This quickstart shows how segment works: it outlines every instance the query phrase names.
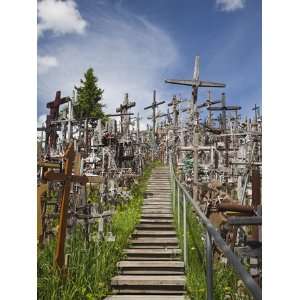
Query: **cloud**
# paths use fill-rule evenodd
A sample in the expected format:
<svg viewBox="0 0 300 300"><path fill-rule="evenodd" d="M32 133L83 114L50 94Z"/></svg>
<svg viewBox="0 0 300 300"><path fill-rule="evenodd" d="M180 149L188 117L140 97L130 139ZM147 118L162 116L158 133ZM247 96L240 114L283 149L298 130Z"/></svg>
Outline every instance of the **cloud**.
<svg viewBox="0 0 300 300"><path fill-rule="evenodd" d="M56 58L52 56L39 56L39 54L37 58L38 68L38 74L41 75L47 73L51 68L56 67L58 66L58 62Z"/></svg>
<svg viewBox="0 0 300 300"><path fill-rule="evenodd" d="M80 34L84 33L87 23L81 16L77 8L77 6L74 0L68 0L64 1L58 0L43 0L38 2L38 37L42 36L45 31L52 31L56 35L60 35L70 33L76 33Z"/></svg>
<svg viewBox="0 0 300 300"><path fill-rule="evenodd" d="M145 114L143 107L152 102L153 89L157 89L157 100L167 100L163 90L168 88L164 83L165 75L170 69L178 65L179 55L176 45L171 37L162 29L145 19L126 12L104 12L102 6L100 10L94 12L97 17L91 17L92 22L88 34L82 37L56 40L41 48L41 52L46 52L50 49L59 62L64 63L53 72L49 72L44 76L39 76L38 94L39 102L38 106L39 114L46 113L45 102L55 95L55 91L61 90L63 96L71 96L74 85L78 85L84 73L89 67L93 67L95 73L99 80L99 86L104 89L104 102L106 112L115 112L116 107L123 101L125 92L129 92L129 99L136 101L136 106L133 110Z"/></svg>
<svg viewBox="0 0 300 300"><path fill-rule="evenodd" d="M37 121L38 125L38 127L41 127L46 124L43 124L46 122L47 114L44 114L39 116Z"/></svg>
<svg viewBox="0 0 300 300"><path fill-rule="evenodd" d="M216 0L217 7L222 11L231 12L240 9L244 8L246 0Z"/></svg>

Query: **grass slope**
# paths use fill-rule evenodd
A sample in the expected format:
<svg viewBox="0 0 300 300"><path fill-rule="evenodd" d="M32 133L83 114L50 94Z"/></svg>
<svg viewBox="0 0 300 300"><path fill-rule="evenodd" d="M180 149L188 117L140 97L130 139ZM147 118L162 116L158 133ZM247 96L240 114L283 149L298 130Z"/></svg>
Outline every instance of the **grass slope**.
<svg viewBox="0 0 300 300"><path fill-rule="evenodd" d="M55 239L51 240L43 249L38 249L38 261L37 265L38 283L38 290L37 288L38 299L56 300L83 299L89 300L96 299L102 299L110 293L110 280L117 272L116 263L123 258L122 250L127 246L127 242L130 235L133 231L140 218L140 211L143 198L143 194L146 188L147 181L151 174L151 170L155 167L159 165L159 161L150 164L146 167L143 175L138 179L138 183L131 188L132 198L127 205L119 206L112 220L112 231L116 238L114 242L92 240L88 245L85 244L83 230L79 225L66 244L66 248L65 253L69 253L70 257L67 277L64 279L59 275L57 270L53 265L53 261L56 243ZM94 228L95 233L97 228Z"/></svg>
<svg viewBox="0 0 300 300"><path fill-rule="evenodd" d="M202 224L192 209L191 205L187 204L187 228L188 268L186 269L188 294L192 300L198 300L207 299L206 290L206 268L205 245L205 230ZM248 300L253 299L248 293L239 279L231 267L220 262L214 262L213 281L214 286L213 295L215 300ZM174 217L176 226L177 234L179 238L181 249L183 249L183 216L182 214L183 210L181 206L180 226L178 226L178 221L177 198L174 213L175 213Z"/></svg>

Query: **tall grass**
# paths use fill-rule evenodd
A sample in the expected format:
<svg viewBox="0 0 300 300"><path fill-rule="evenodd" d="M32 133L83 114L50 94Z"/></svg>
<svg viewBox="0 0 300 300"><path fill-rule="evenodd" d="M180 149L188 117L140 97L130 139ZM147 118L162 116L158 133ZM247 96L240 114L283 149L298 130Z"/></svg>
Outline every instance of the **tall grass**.
<svg viewBox="0 0 300 300"><path fill-rule="evenodd" d="M191 205L187 202L187 245L188 253L186 273L187 279L187 291L191 299L196 300L206 299L207 296L206 291L206 274L205 239L205 229L199 219L193 211ZM248 300L253 299L248 293L236 274L230 266L218 261L214 261L213 268L213 296L215 300ZM176 202L174 209L174 219L181 249L183 249L183 221L182 208L181 206L180 225L178 227L178 221L177 198L175 198Z"/></svg>
<svg viewBox="0 0 300 300"><path fill-rule="evenodd" d="M38 249L38 261L37 265L38 283L37 293L38 299L61 300L77 299L84 300L102 299L110 293L110 280L117 272L116 263L123 258L123 249L127 246L128 238L133 231L140 218L140 210L147 181L151 174L151 170L160 164L155 162L148 165L145 169L144 173L132 187L132 198L127 205L118 206L116 212L113 217L111 229L116 238L114 242L104 241L93 239L86 245L82 226L77 225L76 230L66 242L66 248L65 253L69 253L70 257L66 276L61 277L53 263L56 240L52 239L43 249ZM92 230L92 234L96 232L96 226Z"/></svg>

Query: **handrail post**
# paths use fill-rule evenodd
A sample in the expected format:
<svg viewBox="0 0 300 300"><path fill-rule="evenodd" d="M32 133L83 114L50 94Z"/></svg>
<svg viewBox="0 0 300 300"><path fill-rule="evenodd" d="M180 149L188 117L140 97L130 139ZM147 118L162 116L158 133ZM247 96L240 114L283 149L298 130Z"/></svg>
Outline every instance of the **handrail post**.
<svg viewBox="0 0 300 300"><path fill-rule="evenodd" d="M178 216L178 228L180 233L180 188L178 184L177 186L177 196L178 194L177 199L177 209L178 211L177 210Z"/></svg>
<svg viewBox="0 0 300 300"><path fill-rule="evenodd" d="M208 231L206 231L206 273L207 293L207 300L213 300L213 261L212 248L212 244L211 237Z"/></svg>
<svg viewBox="0 0 300 300"><path fill-rule="evenodd" d="M214 226L206 216L197 203L181 183L177 180L172 164L171 169L172 178L174 183L173 190L175 196L176 196L177 186L179 187L186 199L192 206L196 214L200 217L200 221L207 230L206 237L206 250L207 272L206 281L207 279L207 299L213 299L213 262L212 243L212 239L228 260L239 277L244 283L255 300L262 300L262 294L261 289L242 264L239 259L236 255L228 246L220 234L215 228ZM174 198L173 208L176 209L176 203Z"/></svg>
<svg viewBox="0 0 300 300"><path fill-rule="evenodd" d="M186 197L184 193L183 194L183 224L184 230L183 234L184 242L184 259L185 269L187 269L188 265L188 261L187 259L188 255L187 250L187 221L186 204Z"/></svg>

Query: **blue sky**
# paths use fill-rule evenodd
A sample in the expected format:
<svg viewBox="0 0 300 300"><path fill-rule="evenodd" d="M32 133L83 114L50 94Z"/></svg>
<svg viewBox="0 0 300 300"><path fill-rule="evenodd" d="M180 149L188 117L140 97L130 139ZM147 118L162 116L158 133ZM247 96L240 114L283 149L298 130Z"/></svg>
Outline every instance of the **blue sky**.
<svg viewBox="0 0 300 300"><path fill-rule="evenodd" d="M219 98L222 91L226 92L228 104L240 104L243 108L242 115L253 115L251 109L255 103L261 105L261 2L257 0L190 0L184 1L174 0L154 1L138 0L68 0L64 2L52 0L44 0L38 3L38 117L42 120L47 112L45 103L53 99L56 90L61 90L63 95L71 97L73 86L79 82L88 67L93 67L98 78L100 86L105 89L104 98L107 112L114 112L116 107L123 101L124 93L128 92L131 99L137 102L136 112L140 111L146 117L143 107L152 102L152 90L156 89L159 100L170 100L173 94L179 94L184 98L190 98L192 88L165 84L164 79L191 79L195 55L200 55L200 79L226 83L226 89L213 89L213 98ZM199 89L198 102L207 98L207 89Z"/></svg>

